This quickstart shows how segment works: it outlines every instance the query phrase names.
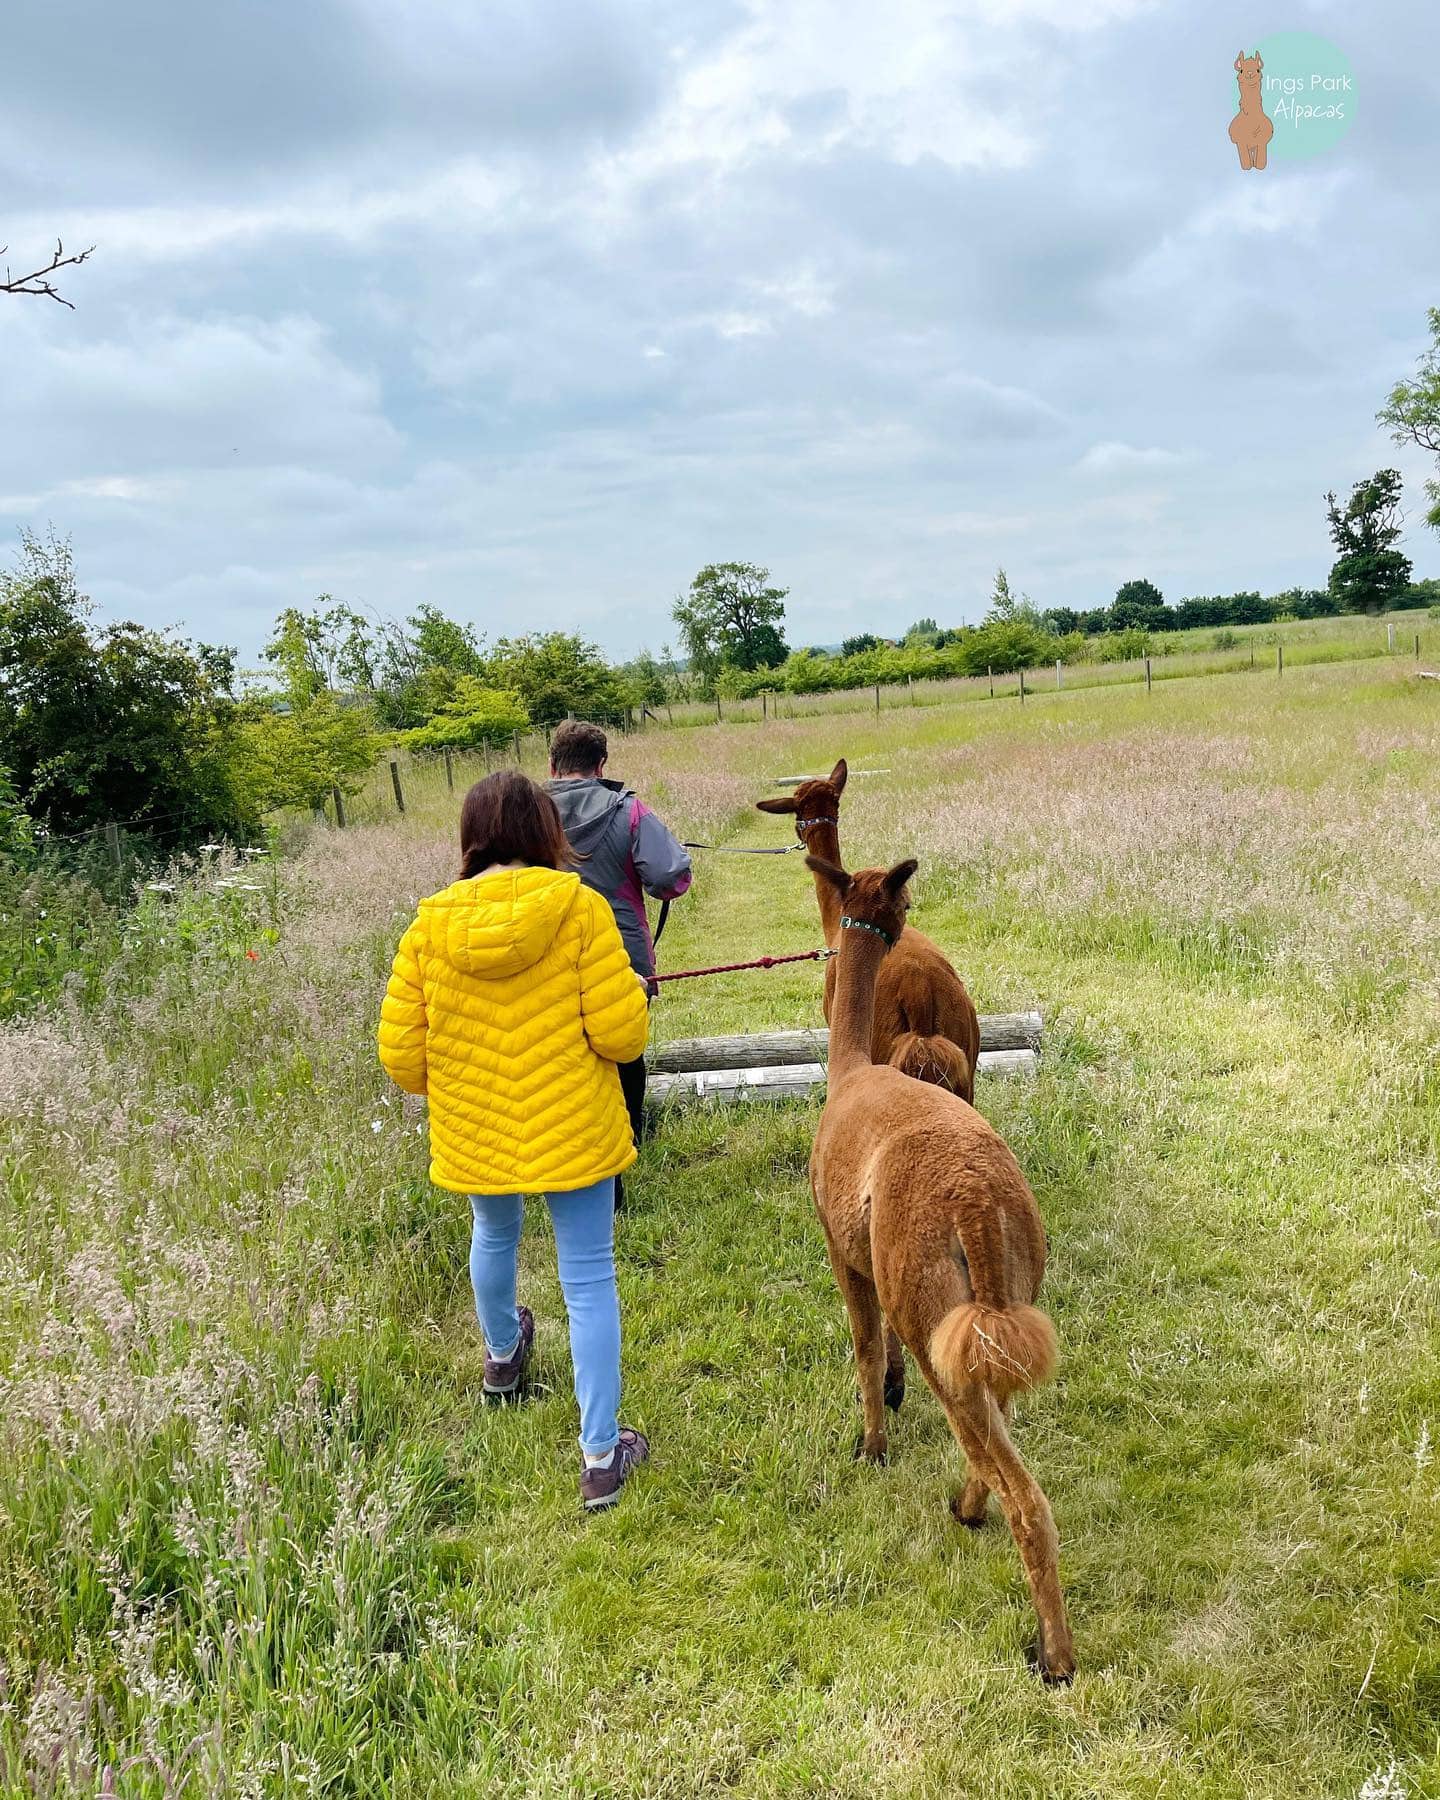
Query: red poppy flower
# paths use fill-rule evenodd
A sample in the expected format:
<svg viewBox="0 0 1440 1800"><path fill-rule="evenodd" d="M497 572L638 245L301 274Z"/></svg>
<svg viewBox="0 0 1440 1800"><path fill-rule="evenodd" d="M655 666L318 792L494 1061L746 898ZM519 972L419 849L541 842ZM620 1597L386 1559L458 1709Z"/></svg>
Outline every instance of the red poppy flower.
<svg viewBox="0 0 1440 1800"><path fill-rule="evenodd" d="M249 960L258 960L258 953L253 949L246 948L245 957Z"/></svg>

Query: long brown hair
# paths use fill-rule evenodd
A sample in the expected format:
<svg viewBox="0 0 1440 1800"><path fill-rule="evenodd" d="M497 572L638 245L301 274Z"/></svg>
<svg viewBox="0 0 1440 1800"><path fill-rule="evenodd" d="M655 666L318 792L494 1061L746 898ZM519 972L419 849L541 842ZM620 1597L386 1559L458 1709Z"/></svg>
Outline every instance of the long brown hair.
<svg viewBox="0 0 1440 1800"><path fill-rule="evenodd" d="M515 862L558 870L574 864L575 855L566 837L555 804L547 792L518 770L499 770L471 786L463 802L460 825L462 860L460 877L467 880L491 865Z"/></svg>

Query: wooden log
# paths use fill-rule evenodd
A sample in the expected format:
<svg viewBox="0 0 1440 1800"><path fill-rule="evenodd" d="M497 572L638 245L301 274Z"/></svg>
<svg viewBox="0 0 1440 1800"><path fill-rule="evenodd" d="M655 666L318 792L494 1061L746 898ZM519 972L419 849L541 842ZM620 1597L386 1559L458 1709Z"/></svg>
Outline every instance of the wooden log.
<svg viewBox="0 0 1440 1800"><path fill-rule="evenodd" d="M828 1032L822 1028L703 1038L678 1039L659 1045L648 1057L649 1067L658 1074L781 1066L823 1061L828 1052ZM1042 1018L1038 1012L981 1016L981 1052L1038 1049L1042 1033Z"/></svg>
<svg viewBox="0 0 1440 1800"><path fill-rule="evenodd" d="M761 1067L658 1073L651 1076L646 1095L657 1107L681 1101L730 1102L750 1100L776 1101L820 1096L826 1083L826 1067L820 1062ZM1033 1049L1015 1049L980 1053L977 1073L986 1076L1029 1077L1038 1071L1038 1056Z"/></svg>
<svg viewBox="0 0 1440 1800"><path fill-rule="evenodd" d="M794 788L808 781L827 778L826 774L820 775L797 775L775 778L771 785L781 788ZM890 774L891 770L887 769L849 769L849 777L864 777Z"/></svg>

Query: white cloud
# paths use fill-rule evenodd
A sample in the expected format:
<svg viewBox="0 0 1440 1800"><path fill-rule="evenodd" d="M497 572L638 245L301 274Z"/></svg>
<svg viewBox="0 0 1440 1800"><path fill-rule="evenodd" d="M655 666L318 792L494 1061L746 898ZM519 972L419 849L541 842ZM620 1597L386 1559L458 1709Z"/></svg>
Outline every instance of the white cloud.
<svg viewBox="0 0 1440 1800"><path fill-rule="evenodd" d="M1114 440L1095 443L1082 455L1076 466L1081 472L1092 475L1123 475L1154 472L1183 466L1196 461L1197 453L1192 450L1175 450L1157 446L1140 447Z"/></svg>

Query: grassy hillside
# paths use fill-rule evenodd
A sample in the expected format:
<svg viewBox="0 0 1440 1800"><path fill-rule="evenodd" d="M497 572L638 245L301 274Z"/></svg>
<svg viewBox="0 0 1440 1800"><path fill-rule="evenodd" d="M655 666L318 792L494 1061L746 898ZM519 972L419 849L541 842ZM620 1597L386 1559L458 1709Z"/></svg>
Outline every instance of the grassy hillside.
<svg viewBox="0 0 1440 1800"><path fill-rule="evenodd" d="M1066 694L637 736L615 760L688 835L781 844L787 824L745 810L776 776L852 764L842 832L851 864L918 854L917 922L946 945L984 1010L1039 1005L1047 1017L1045 1071L1034 1084L984 1083L977 1101L1007 1135L1037 1192L1053 1246L1046 1295L1063 1347L1057 1382L1021 1405L1017 1438L1054 1504L1081 1677L1053 1694L1025 1673L1029 1604L1008 1532L963 1533L945 1505L960 1466L935 1402L914 1386L883 1471L849 1461L857 1416L848 1335L807 1195L811 1108L673 1118L646 1149L620 1236L630 1418L653 1433L657 1455L611 1518L579 1516L567 1349L543 1208L526 1225L526 1291L540 1318L541 1400L525 1412L486 1412L465 1267L466 1210L425 1184L422 1120L378 1075L372 1025L390 948L415 899L449 875L454 808L439 771L411 775L406 818L314 835L273 871L207 869L148 901L98 1012L59 1011L0 1036L5 1186L0 1239L0 1792L100 1792L108 1759L124 1794L1203 1796L1439 1795L1436 1484L1440 1045L1440 697L1403 659ZM704 858L661 949L668 968L817 944L815 896L797 858ZM657 1037L817 1019L816 965L669 986L656 1009Z"/></svg>

